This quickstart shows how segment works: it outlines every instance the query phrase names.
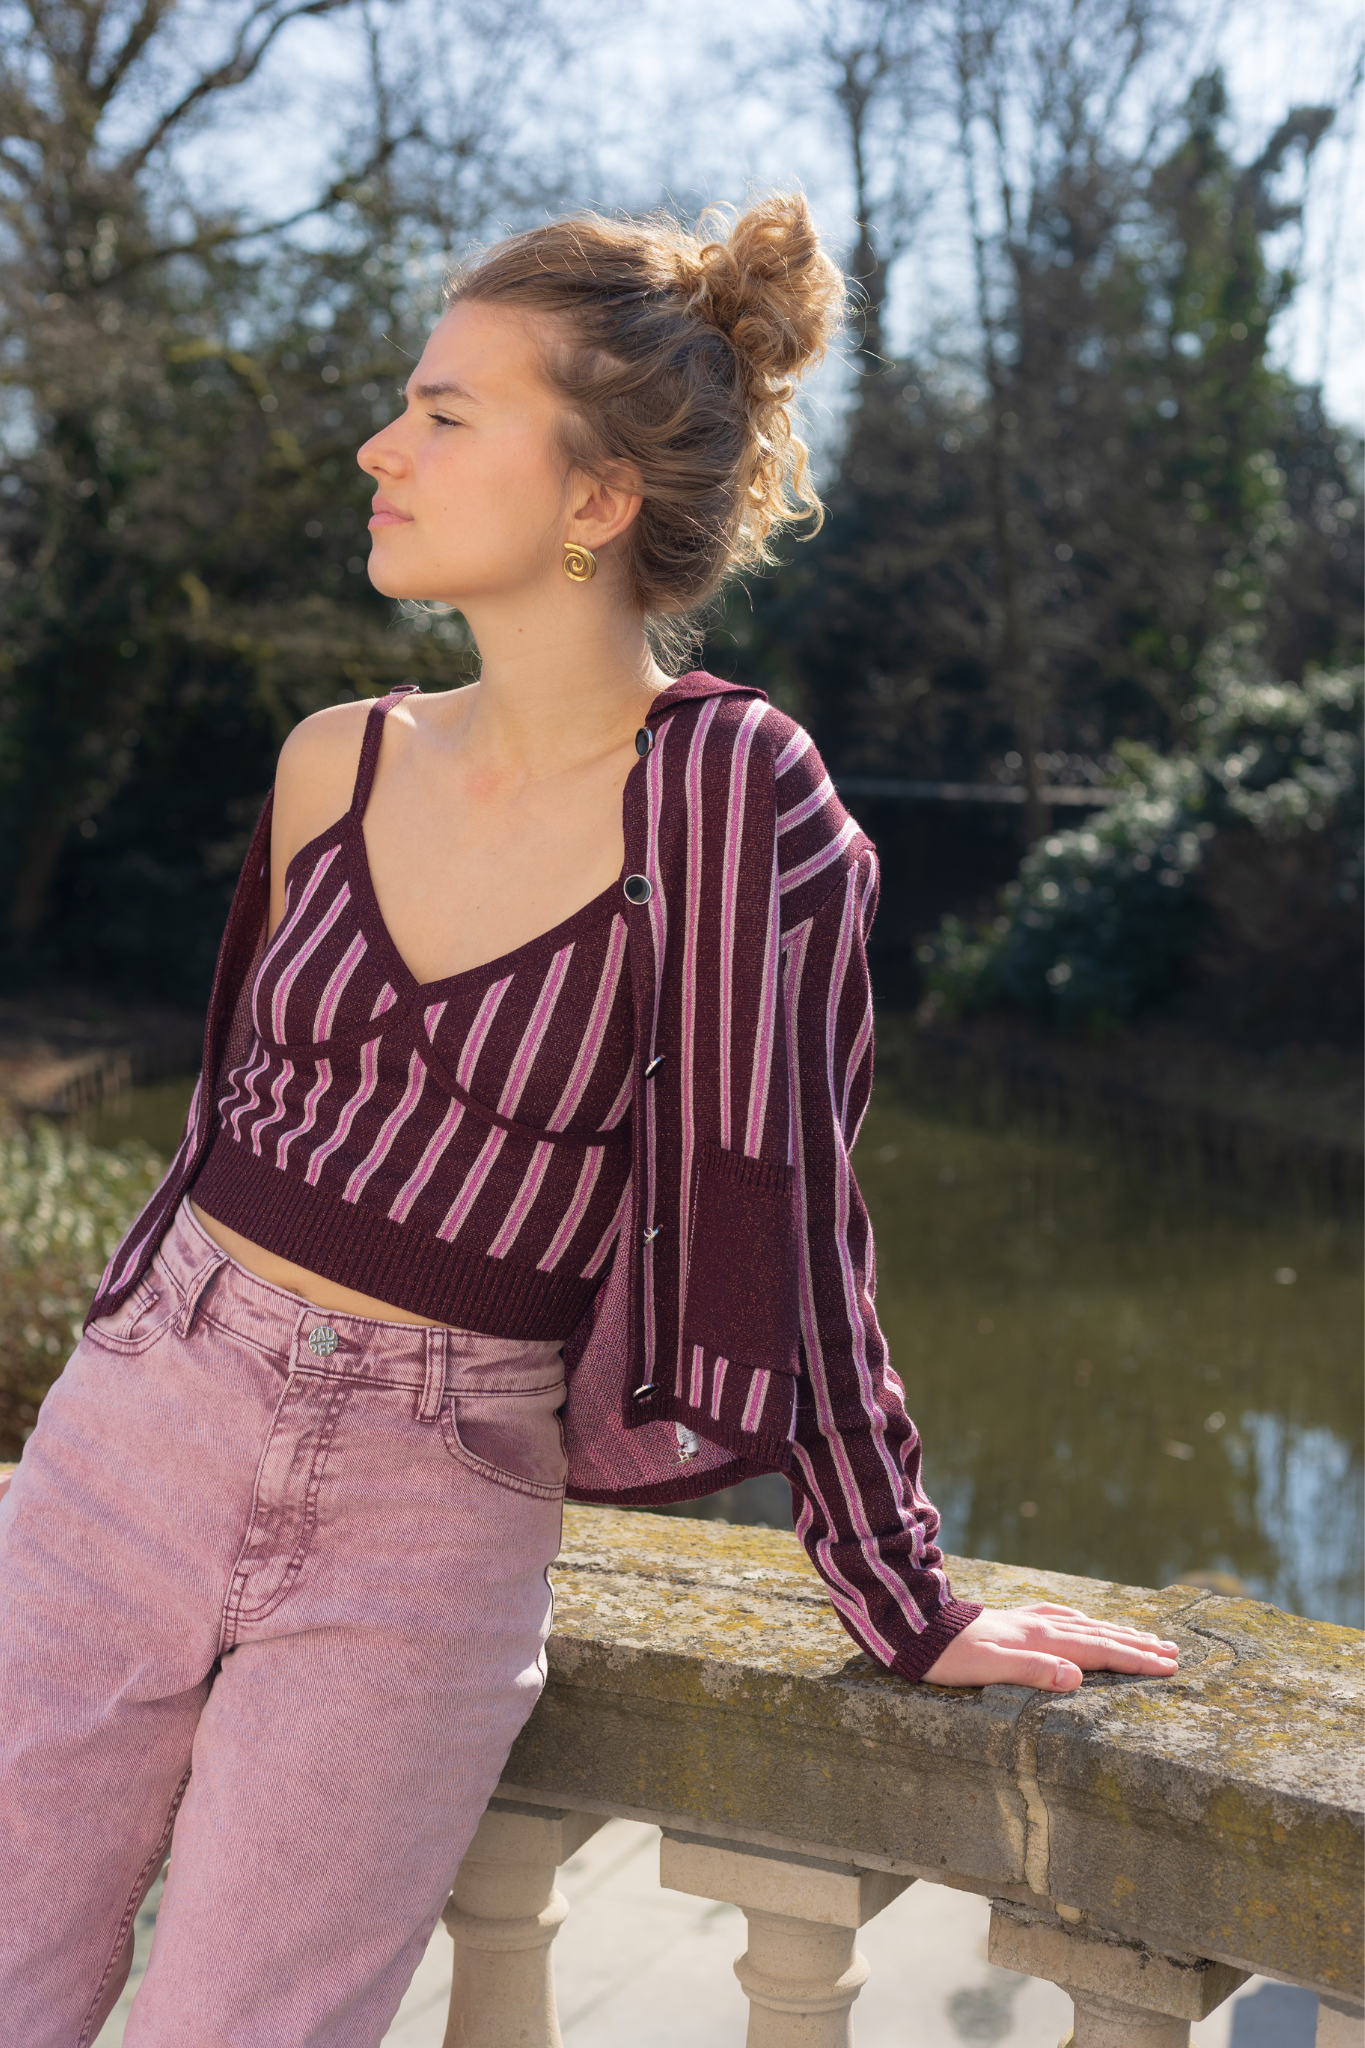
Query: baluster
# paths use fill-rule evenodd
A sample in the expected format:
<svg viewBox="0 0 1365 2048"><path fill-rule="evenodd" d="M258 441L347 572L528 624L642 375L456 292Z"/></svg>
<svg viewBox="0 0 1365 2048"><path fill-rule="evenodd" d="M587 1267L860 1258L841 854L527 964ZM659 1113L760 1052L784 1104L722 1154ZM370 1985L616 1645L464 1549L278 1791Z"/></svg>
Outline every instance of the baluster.
<svg viewBox="0 0 1365 2048"><path fill-rule="evenodd" d="M1188 2048L1190 2022L1206 2017L1246 1980L1248 1973L1197 1956L1166 1953L1038 1910L996 1900L992 1905L988 1953L993 1964L1057 1983L1073 1999L1074 2027L1058 2048Z"/></svg>
<svg viewBox="0 0 1365 2048"><path fill-rule="evenodd" d="M854 1932L899 1895L912 1880L848 1865L666 1831L661 1846L660 1883L691 1895L728 1902L745 1911L749 1945L733 1966L750 2005L747 2048L852 2048L851 2007L870 1971L854 1943Z"/></svg>
<svg viewBox="0 0 1365 2048"><path fill-rule="evenodd" d="M550 1947L569 1909L555 1885L556 1869L605 1823L602 1816L494 1799L490 1802L462 1862L443 1919L455 1942L454 1977L444 2048L560 2048Z"/></svg>

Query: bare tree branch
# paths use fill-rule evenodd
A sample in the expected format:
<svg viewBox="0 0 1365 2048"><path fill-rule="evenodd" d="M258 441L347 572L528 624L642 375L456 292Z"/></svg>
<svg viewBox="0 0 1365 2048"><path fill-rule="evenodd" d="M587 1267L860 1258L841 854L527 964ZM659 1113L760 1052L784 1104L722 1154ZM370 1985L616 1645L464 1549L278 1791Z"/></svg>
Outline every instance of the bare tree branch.
<svg viewBox="0 0 1365 2048"><path fill-rule="evenodd" d="M243 84L254 74L280 32L297 20L325 16L350 6L354 0L302 0L302 4L278 8L278 0L258 0L240 27L230 57L205 74L159 119L149 135L120 161L120 174L132 179L190 111L216 91ZM262 32L253 44L252 31L262 25Z"/></svg>

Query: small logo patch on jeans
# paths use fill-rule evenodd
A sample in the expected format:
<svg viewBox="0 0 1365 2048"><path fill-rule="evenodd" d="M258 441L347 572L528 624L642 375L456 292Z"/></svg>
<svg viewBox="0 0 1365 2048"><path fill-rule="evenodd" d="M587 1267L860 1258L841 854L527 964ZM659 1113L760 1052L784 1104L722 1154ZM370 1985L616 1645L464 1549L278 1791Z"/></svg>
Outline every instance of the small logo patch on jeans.
<svg viewBox="0 0 1365 2048"><path fill-rule="evenodd" d="M329 1325L321 1325L314 1329L307 1338L308 1348L316 1357L329 1357L339 1348L339 1338L335 1330Z"/></svg>

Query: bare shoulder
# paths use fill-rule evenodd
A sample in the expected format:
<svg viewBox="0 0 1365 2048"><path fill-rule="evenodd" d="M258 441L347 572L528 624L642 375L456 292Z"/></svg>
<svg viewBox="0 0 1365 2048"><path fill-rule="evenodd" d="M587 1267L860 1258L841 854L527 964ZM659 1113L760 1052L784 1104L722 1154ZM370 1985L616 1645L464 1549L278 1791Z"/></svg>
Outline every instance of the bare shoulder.
<svg viewBox="0 0 1365 2048"><path fill-rule="evenodd" d="M338 775L347 781L346 799L349 803L350 786L354 779L370 703L364 699L329 707L307 717L291 731L280 752L278 767L278 784L281 792L302 790L315 783L330 784Z"/></svg>
<svg viewBox="0 0 1365 2048"><path fill-rule="evenodd" d="M350 806L370 703L358 701L326 708L302 721L289 735L280 753L276 777L272 839L272 866L282 870L299 849L338 820Z"/></svg>

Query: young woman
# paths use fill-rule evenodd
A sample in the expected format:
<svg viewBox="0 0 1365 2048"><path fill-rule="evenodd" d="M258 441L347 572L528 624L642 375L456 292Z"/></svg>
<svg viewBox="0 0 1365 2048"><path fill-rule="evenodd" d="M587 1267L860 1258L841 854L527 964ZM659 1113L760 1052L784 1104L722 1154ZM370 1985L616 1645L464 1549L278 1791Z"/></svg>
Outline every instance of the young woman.
<svg viewBox="0 0 1365 2048"><path fill-rule="evenodd" d="M45 1404L0 1517L0 1815L7 1897L0 1918L0 2044L86 2048L121 1988L136 1909L171 1846L155 1947L125 2035L130 2048L373 2048L396 2010L489 1793L541 1686L562 1499L677 1502L771 1469L791 1479L800 1534L854 1642L909 1681L1076 1687L1085 1668L1169 1674L1172 1645L1056 1607L984 1613L950 1593L911 1425L873 1312L871 1234L848 1157L871 1087L871 1024L864 946L876 895L874 849L842 807L806 734L755 690L659 667L650 632L687 616L790 515L818 508L788 413L793 378L821 354L841 315L842 287L799 198L769 199L708 242L668 225L566 219L501 245L457 277L396 419L359 453L375 484L371 578L385 594L457 604L483 656L476 686L324 711L290 736L230 914L211 1003L202 1082L170 1174L111 1262L82 1342Z"/></svg>

